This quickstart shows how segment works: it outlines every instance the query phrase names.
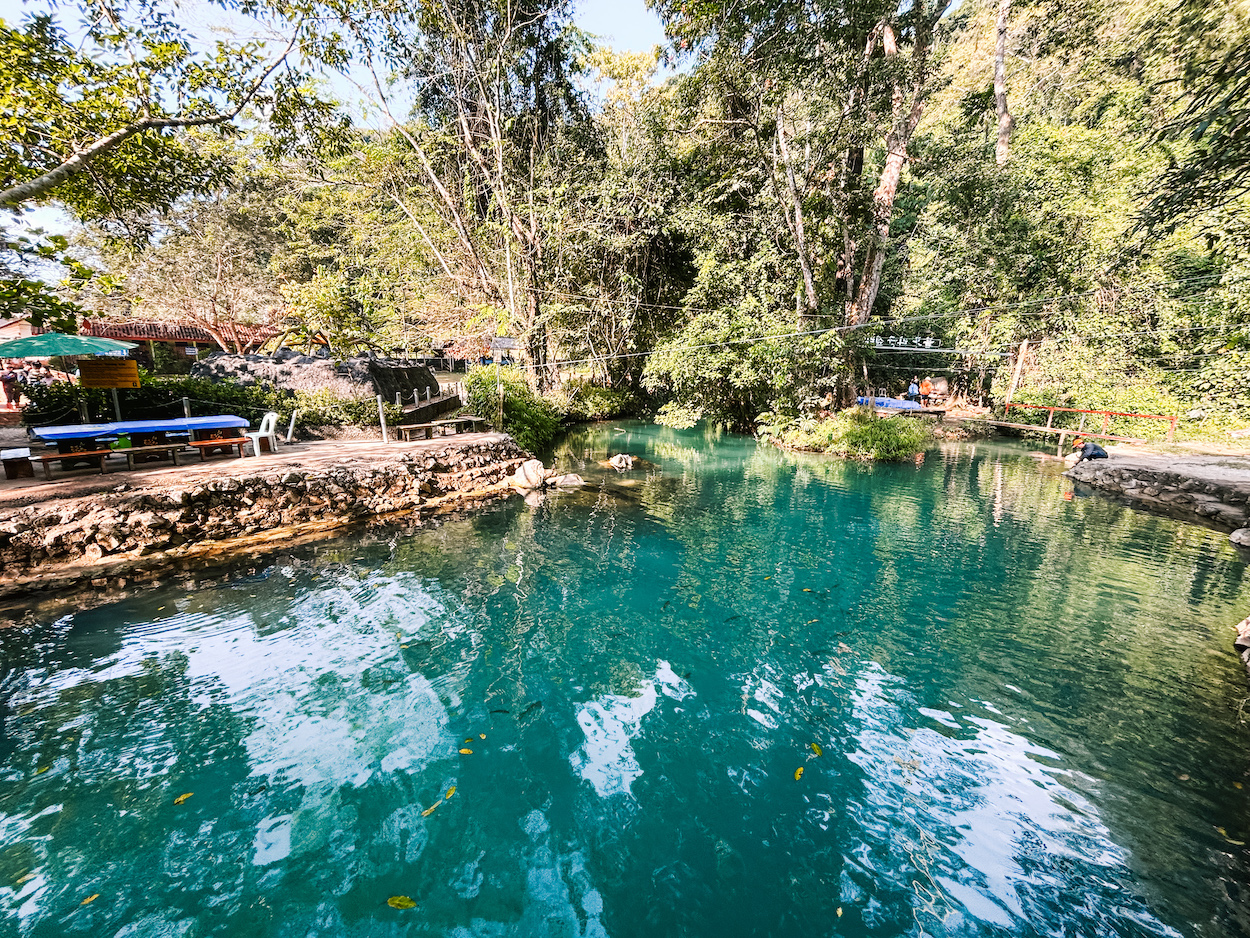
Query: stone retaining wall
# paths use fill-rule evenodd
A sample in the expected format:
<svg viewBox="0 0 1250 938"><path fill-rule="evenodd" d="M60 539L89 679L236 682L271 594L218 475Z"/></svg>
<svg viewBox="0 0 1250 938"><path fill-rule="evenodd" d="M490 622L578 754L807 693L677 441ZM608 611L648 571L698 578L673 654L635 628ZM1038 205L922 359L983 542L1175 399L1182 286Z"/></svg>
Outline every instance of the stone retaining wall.
<svg viewBox="0 0 1250 938"><path fill-rule="evenodd" d="M228 550L233 541L261 536L267 541L331 529L368 518L397 513L429 513L512 492L504 480L529 456L508 437L473 443L456 443L442 448L401 453L391 460L318 469L280 469L175 486L132 488L125 483L110 492L56 500L0 511L0 600L36 590L61 588L136 567L151 569L165 562Z"/></svg>
<svg viewBox="0 0 1250 938"><path fill-rule="evenodd" d="M1145 506L1190 516L1229 529L1243 529L1250 525L1250 485L1241 480L1222 480L1214 476L1202 476L1186 471L1152 467L1113 459L1086 460L1065 473L1076 481L1083 482Z"/></svg>

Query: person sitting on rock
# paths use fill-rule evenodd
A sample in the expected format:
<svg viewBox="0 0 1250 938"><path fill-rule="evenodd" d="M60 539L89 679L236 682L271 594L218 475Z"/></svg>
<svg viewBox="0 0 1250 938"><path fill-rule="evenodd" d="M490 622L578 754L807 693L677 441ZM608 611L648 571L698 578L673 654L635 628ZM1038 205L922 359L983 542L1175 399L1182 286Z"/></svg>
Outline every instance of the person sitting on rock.
<svg viewBox="0 0 1250 938"><path fill-rule="evenodd" d="M1109 457L1107 453L1101 446L1091 441L1087 441L1079 438L1074 441L1073 446L1074 450L1080 450L1073 454L1077 456L1076 462L1072 465L1077 465L1086 460L1095 459L1105 459Z"/></svg>

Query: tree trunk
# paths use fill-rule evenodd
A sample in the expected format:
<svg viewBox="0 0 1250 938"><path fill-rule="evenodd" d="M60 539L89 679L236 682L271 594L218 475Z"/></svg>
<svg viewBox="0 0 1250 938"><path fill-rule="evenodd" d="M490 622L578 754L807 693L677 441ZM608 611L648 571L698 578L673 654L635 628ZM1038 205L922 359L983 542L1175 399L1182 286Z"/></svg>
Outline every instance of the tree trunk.
<svg viewBox="0 0 1250 938"><path fill-rule="evenodd" d="M818 303L806 240L802 196L798 190L793 164L785 135L783 108L779 103L776 115L776 138L785 173L787 195L791 204L792 228L803 280L805 304L800 306L796 324L796 331L802 331L809 315L816 312Z"/></svg>
<svg viewBox="0 0 1250 938"><path fill-rule="evenodd" d="M912 58L910 95L900 81L896 82L893 93L893 124L886 139L887 155L874 195L873 206L873 236L864 249L860 282L848 310L848 323L861 326L868 321L878 292L887 249L893 208L903 167L907 159L907 149L924 109L924 94L927 76L927 57L932 35L932 24L927 13L922 13L918 18ZM892 30L886 29L884 37L884 46L888 55L897 53Z"/></svg>
<svg viewBox="0 0 1250 938"><path fill-rule="evenodd" d="M1004 165L1009 157L1010 138L1015 122L1008 108L1005 64L1006 40L1012 0L1000 0L998 10L996 40L994 63L994 93L998 124L997 140L995 153L996 163L1000 166Z"/></svg>

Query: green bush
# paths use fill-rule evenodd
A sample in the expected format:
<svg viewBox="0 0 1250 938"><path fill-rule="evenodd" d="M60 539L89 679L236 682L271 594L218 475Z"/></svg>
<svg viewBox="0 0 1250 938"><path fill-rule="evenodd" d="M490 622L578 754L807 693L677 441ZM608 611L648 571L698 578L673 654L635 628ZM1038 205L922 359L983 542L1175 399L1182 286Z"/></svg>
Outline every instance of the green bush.
<svg viewBox="0 0 1250 938"><path fill-rule="evenodd" d="M628 391L601 387L583 379L572 379L564 383L554 397L554 405L568 421L586 422L637 416L645 411L645 404L638 396Z"/></svg>
<svg viewBox="0 0 1250 938"><path fill-rule="evenodd" d="M484 417L493 424L498 421L500 384L503 392L503 429L514 437L519 445L530 451L540 450L556 436L561 426L558 412L552 403L539 396L531 387L524 372L518 368L498 368L487 366L472 369L467 373L464 382L468 406L472 412Z"/></svg>
<svg viewBox="0 0 1250 938"><path fill-rule="evenodd" d="M789 418L773 414L762 415L759 431L760 437L788 449L832 454L855 459L883 461L905 461L930 447L935 440L929 420L897 416L886 419L876 417L867 407L857 407L839 413L829 419Z"/></svg>

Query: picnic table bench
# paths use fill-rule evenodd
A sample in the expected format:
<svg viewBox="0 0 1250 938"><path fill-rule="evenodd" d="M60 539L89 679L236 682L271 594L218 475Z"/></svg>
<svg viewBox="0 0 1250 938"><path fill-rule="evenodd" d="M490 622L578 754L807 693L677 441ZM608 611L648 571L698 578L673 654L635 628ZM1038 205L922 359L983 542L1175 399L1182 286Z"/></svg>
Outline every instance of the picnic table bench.
<svg viewBox="0 0 1250 938"><path fill-rule="evenodd" d="M168 457L177 467L179 454L188 446L200 452L201 459L214 450L229 452L236 447L241 458L243 445L248 440L238 432L249 424L246 419L234 415L220 415L207 417L141 421L120 421L104 424L50 426L32 429L34 436L57 445L57 452L30 456L31 460L42 465L46 479L51 480L51 462L62 460L62 469L69 470L76 462L87 462L104 474L106 457L113 454L125 456L129 470L135 469L136 459ZM105 439L126 437L132 445L114 448L107 445ZM167 434L191 437L187 440L169 438Z"/></svg>
<svg viewBox="0 0 1250 938"><path fill-rule="evenodd" d="M41 464L46 479L51 482L51 463L58 460L62 462L61 468L66 471L72 468L74 463L81 462L87 462L97 468L100 474L104 474L104 459L114 451L107 448L100 449L94 440L90 440L89 444L77 449L62 449L58 448L57 452L29 456L32 461Z"/></svg>
<svg viewBox="0 0 1250 938"><path fill-rule="evenodd" d="M484 418L473 415L461 415L457 417L417 424L398 425L393 429L407 442L411 442L413 437L419 435L426 439L432 439L435 432L442 434L448 429L457 434L467 429L471 432L479 425L487 423Z"/></svg>

